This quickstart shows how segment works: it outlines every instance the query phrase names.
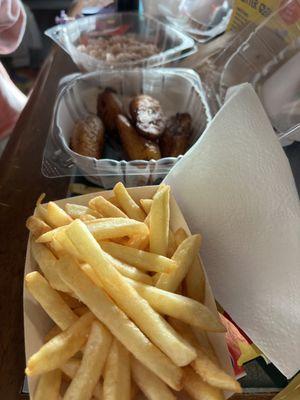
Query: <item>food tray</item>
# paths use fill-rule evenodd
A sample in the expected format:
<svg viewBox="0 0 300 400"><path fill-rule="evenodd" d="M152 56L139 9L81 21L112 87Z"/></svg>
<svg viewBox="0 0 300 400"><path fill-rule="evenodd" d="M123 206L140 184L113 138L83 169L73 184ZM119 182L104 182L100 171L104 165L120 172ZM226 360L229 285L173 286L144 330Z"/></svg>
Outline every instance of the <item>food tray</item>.
<svg viewBox="0 0 300 400"><path fill-rule="evenodd" d="M26 355L26 360L41 347L45 335L51 327L51 320L36 301L28 294L27 290L24 289L24 296L23 300L24 308L25 349ZM229 354L225 339L225 334L219 333L208 333L209 337L218 358L223 369L233 376L233 372ZM170 202L170 225L172 230L176 230L181 227L186 230L186 232L190 234L188 227L174 198L171 195ZM95 193L61 200L56 202L59 206L63 207L67 203L73 203L87 205L90 199L100 194L106 198L110 198L113 194L112 190L99 193ZM142 198L151 198L157 189L157 187L140 187L129 189L129 192L136 201ZM206 276L205 304L215 313L217 313L215 301L208 281ZM31 255L30 251L29 240L27 250L24 275L37 269L37 265ZM28 380L29 390L32 396L37 382L36 377L30 377ZM180 400L187 400L187 397L181 397ZM227 398L232 394L227 392ZM143 396L138 400L144 400Z"/></svg>
<svg viewBox="0 0 300 400"><path fill-rule="evenodd" d="M43 174L48 177L70 176L75 175L84 176L94 183L105 188L112 188L116 182L121 181L127 186L137 186L151 184L161 181L180 158L169 157L158 160L142 161L144 160L125 161L122 156L109 146L105 148L104 158L99 160L77 154L68 147L74 125L78 119L96 112L96 101L98 93L107 86L116 90L126 107L128 103L128 98L138 94L145 93L157 98L168 116L172 115L178 112L188 112L192 116L193 122L192 126L193 130L192 144L196 141L211 120L211 116L198 74L188 69L163 69L145 69L95 72L82 75L71 76L64 79L64 85L57 98L49 134L44 153L42 167Z"/></svg>
<svg viewBox="0 0 300 400"><path fill-rule="evenodd" d="M133 12L126 12L124 13L101 14L80 18L71 22L53 27L45 31L45 34L53 40L69 54L76 65L83 71L89 72L101 69L127 69L139 67L152 67L162 65L174 61L191 54L196 51L196 46L194 40L182 32L151 17ZM159 48L160 52L150 57L136 61L122 62L112 64L107 62L101 61L78 50L77 45L80 39L85 35L90 34L109 37L116 35L123 35L129 33L137 37L140 41L153 43Z"/></svg>

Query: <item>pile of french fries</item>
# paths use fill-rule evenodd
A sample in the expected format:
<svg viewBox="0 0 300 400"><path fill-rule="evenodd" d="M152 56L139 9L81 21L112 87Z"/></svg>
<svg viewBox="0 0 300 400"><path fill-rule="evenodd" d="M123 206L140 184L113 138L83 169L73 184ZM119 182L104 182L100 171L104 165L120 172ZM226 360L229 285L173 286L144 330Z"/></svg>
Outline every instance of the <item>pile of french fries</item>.
<svg viewBox="0 0 300 400"><path fill-rule="evenodd" d="M240 385L234 378L222 370L207 336L206 332L224 332L224 327L214 313L203 304L205 293L205 278L198 252L201 240L200 234L189 236L182 228L173 233L170 227L170 187L163 184L159 186L152 199L143 199L136 203L122 184L118 183L114 188L114 196L108 200L100 195L91 199L88 205L66 204L64 210L52 201L44 205L39 200L35 214L27 219L27 226L31 233L31 252L40 270L29 273L25 278L26 288L54 322L53 327L46 336L44 345L28 359L26 370L28 376L40 376L34 395L34 400L87 400L91 399L114 400L127 400L137 398L141 391L145 398L152 400L170 400L178 398L183 391L194 400L224 400L223 390L241 392Z"/></svg>

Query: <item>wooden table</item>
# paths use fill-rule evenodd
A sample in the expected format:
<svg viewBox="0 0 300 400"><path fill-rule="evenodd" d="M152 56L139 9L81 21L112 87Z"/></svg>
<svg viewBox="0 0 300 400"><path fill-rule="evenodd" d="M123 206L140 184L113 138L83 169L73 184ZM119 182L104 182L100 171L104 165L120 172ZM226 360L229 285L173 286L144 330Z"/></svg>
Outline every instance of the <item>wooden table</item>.
<svg viewBox="0 0 300 400"><path fill-rule="evenodd" d="M0 398L7 400L26 398L20 394L24 378L24 349L23 326L22 294L24 261L28 234L25 228L25 220L33 212L36 200L43 191L47 194L47 198L52 200L65 197L67 192L69 180L65 178L48 179L41 175L41 164L43 151L47 135L58 82L62 76L76 71L76 67L62 51L55 49L48 58L41 71L27 105L20 118L0 163L0 295ZM233 397L237 400L264 400L271 399L274 394L260 394L250 395L246 394ZM298 169L299 163L300 145L290 149L292 159Z"/></svg>

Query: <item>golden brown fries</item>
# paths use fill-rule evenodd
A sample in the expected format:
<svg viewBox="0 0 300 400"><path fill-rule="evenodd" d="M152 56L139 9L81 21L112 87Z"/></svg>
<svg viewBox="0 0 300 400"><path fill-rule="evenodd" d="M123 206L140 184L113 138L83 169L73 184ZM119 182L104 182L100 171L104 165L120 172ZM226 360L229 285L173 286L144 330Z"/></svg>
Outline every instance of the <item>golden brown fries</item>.
<svg viewBox="0 0 300 400"><path fill-rule="evenodd" d="M152 204L153 200L151 199L141 199L140 202L141 205L147 215L148 215L151 209Z"/></svg>
<svg viewBox="0 0 300 400"><path fill-rule="evenodd" d="M72 203L67 203L65 206L65 210L68 215L72 218L74 219L79 218L83 216L91 216L96 218L100 218L102 217L101 213L97 212L97 211L86 206L74 204Z"/></svg>
<svg viewBox="0 0 300 400"><path fill-rule="evenodd" d="M169 230L170 210L169 205L170 191L170 187L165 187L157 192L153 198L150 214L150 218L149 223L150 227L149 246L150 252L158 254L163 256L167 256L168 249L169 235Z"/></svg>
<svg viewBox="0 0 300 400"><path fill-rule="evenodd" d="M198 302L184 296L165 291L155 287L147 285L128 279L127 282L136 289L139 294L158 312L163 315L167 315L191 325L196 326L204 330L214 332L224 332L225 328L220 321L206 306Z"/></svg>
<svg viewBox="0 0 300 400"><path fill-rule="evenodd" d="M31 250L33 257L42 271L49 283L54 289L59 290L65 292L69 292L69 289L61 279L58 271L56 265L57 260L50 250L46 246L42 244L36 243L33 240L31 243Z"/></svg>
<svg viewBox="0 0 300 400"><path fill-rule="evenodd" d="M171 323L174 327L197 351L197 358L193 361L191 365L192 367L202 379L205 382L212 386L216 387L220 389L225 390L241 393L241 386L234 378L223 371L218 364L217 360L215 356L210 354L210 351L207 351L207 347L203 348L190 328L177 320L172 320Z"/></svg>
<svg viewBox="0 0 300 400"><path fill-rule="evenodd" d="M95 318L92 313L87 313L79 319L70 327L49 341L41 347L39 351L30 357L27 363L27 367L25 371L28 376L38 375L52 370L58 368L62 365L78 351L79 351L86 341L90 328L92 322Z"/></svg>
<svg viewBox="0 0 300 400"><path fill-rule="evenodd" d="M184 372L184 390L195 400L201 400L205 399L214 400L225 400L224 396L221 390L217 388L211 386L203 381L200 376L195 373L191 367L185 367Z"/></svg>
<svg viewBox="0 0 300 400"><path fill-rule="evenodd" d="M91 208L99 212L100 213L105 217L115 217L127 218L127 215L116 206L109 201L105 199L105 198L101 196L98 196L89 201L89 205Z"/></svg>
<svg viewBox="0 0 300 400"><path fill-rule="evenodd" d="M47 220L50 222L51 226L58 227L66 225L70 223L73 219L62 209L55 203L50 201L47 205Z"/></svg>
<svg viewBox="0 0 300 400"><path fill-rule="evenodd" d="M34 395L34 400L57 400L59 395L61 382L62 373L59 369L55 369L46 373L41 376Z"/></svg>
<svg viewBox="0 0 300 400"><path fill-rule="evenodd" d="M193 235L188 238L181 243L175 252L172 258L177 264L177 268L173 271L168 274L165 273L161 274L156 284L157 287L168 291L174 292L176 291L188 272L189 269L193 262L196 257L199 250L200 242L200 235Z"/></svg>
<svg viewBox="0 0 300 400"><path fill-rule="evenodd" d="M103 390L103 399L106 400L130 400L131 396L131 388L130 365L130 357L128 352L121 343L114 339L106 364L104 373Z"/></svg>
<svg viewBox="0 0 300 400"><path fill-rule="evenodd" d="M78 320L77 316L71 309L64 301L57 291L52 288L44 277L38 272L34 270L34 272L27 274L25 278L26 287L47 313L53 321L57 324L60 329L65 330L70 326Z"/></svg>
<svg viewBox="0 0 300 400"><path fill-rule="evenodd" d="M138 268L145 271L164 272L168 273L177 269L176 261L170 259L156 254L125 246L116 243L108 242L100 242L101 247L104 251L112 256Z"/></svg>
<svg viewBox="0 0 300 400"><path fill-rule="evenodd" d="M197 256L191 266L186 276L185 281L187 295L191 298L200 302L203 302L205 298L205 277L202 262L199 256ZM175 239L178 246L185 240L188 236L184 229L180 228L175 233Z"/></svg>
<svg viewBox="0 0 300 400"><path fill-rule="evenodd" d="M80 366L81 360L77 358L71 358L71 359L67 361L64 365L60 367L65 376L71 380L74 378ZM98 381L95 386L93 392L93 398L97 399L98 400L103 400L103 391L102 382Z"/></svg>
<svg viewBox="0 0 300 400"><path fill-rule="evenodd" d="M77 220L68 226L66 233L70 239L80 252L85 261L91 265L99 276L105 290L112 298L116 303L163 352L170 357L173 362L179 366L187 365L194 359L196 354L193 348L186 343L168 324L165 320L160 317L149 305L146 301L142 299L134 289L128 284L123 276L110 265L105 258L103 251L87 228L81 221Z"/></svg>
<svg viewBox="0 0 300 400"><path fill-rule="evenodd" d="M108 355L112 338L108 331L100 322L94 321L92 324L91 329L84 351L80 365L64 396L64 400L81 400L90 399L94 389L101 376L107 356Z"/></svg>
<svg viewBox="0 0 300 400"><path fill-rule="evenodd" d="M103 322L110 331L132 354L151 370L156 373L170 386L176 390L179 390L181 386L182 373L181 369L176 366L157 347L152 344L129 318L119 309L102 289L94 285L90 279L80 269L74 260L69 257L65 257L60 260L61 274L64 280L72 290L93 313L99 320Z"/></svg>
<svg viewBox="0 0 300 400"><path fill-rule="evenodd" d="M116 198L121 207L125 212L128 216L130 218L135 219L139 221L143 221L146 217L146 215L143 211L138 205L131 197L126 189L123 184L119 182L115 186L113 190Z"/></svg>
<svg viewBox="0 0 300 400"><path fill-rule="evenodd" d="M211 295L205 296L206 276L198 253L201 241L201 235L190 236L181 228L173 232L170 227L178 227L181 218L170 196L170 187L164 184L159 185L155 191L146 188L145 193L154 193L152 199L133 197L120 182L113 190L114 196L108 200L105 192L78 199L80 204L58 202L66 205L61 207L52 202L42 205L43 195L38 201L34 216L27 219L27 226L31 233L30 247L34 259L41 270L30 272L25 276L25 287L53 321L52 327L44 339L44 345L30 357L27 363L26 374L31 377L39 375L38 385L34 394L34 400L134 400L140 397L140 390L148 400L175 400L177 395L174 391L184 391L194 400L224 400L223 391L241 392L240 384L221 368L208 335L222 334L225 330L210 299Z"/></svg>
<svg viewBox="0 0 300 400"><path fill-rule="evenodd" d="M32 233L33 236L37 238L43 234L51 230L52 228L42 220L39 218L35 216L31 216L27 219L26 224L26 226L28 230Z"/></svg>
<svg viewBox="0 0 300 400"><path fill-rule="evenodd" d="M131 360L132 373L134 381L145 395L147 399L156 400L176 400L175 396L165 383L158 378L155 374L145 367L137 360L133 356Z"/></svg>

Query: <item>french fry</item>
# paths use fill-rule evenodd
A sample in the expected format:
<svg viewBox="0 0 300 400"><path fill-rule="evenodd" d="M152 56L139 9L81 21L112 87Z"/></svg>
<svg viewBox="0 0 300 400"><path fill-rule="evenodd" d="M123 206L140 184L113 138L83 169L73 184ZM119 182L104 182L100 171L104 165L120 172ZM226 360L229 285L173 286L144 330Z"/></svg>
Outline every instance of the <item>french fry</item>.
<svg viewBox="0 0 300 400"><path fill-rule="evenodd" d="M172 258L176 263L178 267L173 271L168 274L164 273L161 274L156 284L158 288L173 292L177 290L182 281L185 277L189 269L193 262L196 257L199 250L200 240L200 235L193 235L184 240L179 246L176 250Z"/></svg>
<svg viewBox="0 0 300 400"><path fill-rule="evenodd" d="M133 356L131 359L131 363L133 378L135 382L141 390L145 395L147 399L154 400L176 400L176 398L172 392L164 382L162 381L154 374L137 360Z"/></svg>
<svg viewBox="0 0 300 400"><path fill-rule="evenodd" d="M94 321L92 324L90 333L84 350L82 359L79 367L66 392L64 396L64 400L81 400L90 399L96 385L100 378L110 347L112 339L111 335L105 327L100 322Z"/></svg>
<svg viewBox="0 0 300 400"><path fill-rule="evenodd" d="M89 201L89 207L99 212L100 213L105 217L118 217L127 218L127 215L116 206L102 196L98 196Z"/></svg>
<svg viewBox="0 0 300 400"><path fill-rule="evenodd" d="M149 284L151 284L152 280L150 276L134 267L114 258L107 253L105 253L105 256L114 267L123 275L132 279ZM82 262L82 258L80 254L76 248L66 234L65 231L57 233L56 238L59 242L65 248L67 252L80 262Z"/></svg>
<svg viewBox="0 0 300 400"><path fill-rule="evenodd" d="M121 208L119 203L116 197L114 196L113 196L109 198L108 201L120 209Z"/></svg>
<svg viewBox="0 0 300 400"><path fill-rule="evenodd" d="M211 386L207 383L202 380L200 376L195 373L192 368L188 367L184 367L184 389L188 394L190 396L195 400L225 400L224 396L221 390L217 388Z"/></svg>
<svg viewBox="0 0 300 400"><path fill-rule="evenodd" d="M40 376L40 378L35 392L34 399L35 400L57 400L59 395L60 388L62 375L61 370L57 369L48 372Z"/></svg>
<svg viewBox="0 0 300 400"><path fill-rule="evenodd" d="M131 387L130 364L130 357L128 352L121 343L114 339L107 360L104 372L103 391L103 400L131 400Z"/></svg>
<svg viewBox="0 0 300 400"><path fill-rule="evenodd" d="M140 269L144 271L164 272L168 273L177 269L176 261L170 259L156 254L143 251L138 249L132 248L115 243L109 242L102 242L101 240L100 244L102 249L113 257L123 261Z"/></svg>
<svg viewBox="0 0 300 400"><path fill-rule="evenodd" d="M137 235L134 235L122 243L119 243L128 247L132 247L140 250L144 250L148 248L149 244L149 235L141 235L135 234Z"/></svg>
<svg viewBox="0 0 300 400"><path fill-rule="evenodd" d="M220 389L225 390L241 393L241 387L239 383L231 376L221 369L215 356L210 354L210 350L207 350L207 348L203 348L190 328L176 320L171 320L171 323L178 332L196 349L197 353L197 358L193 361L191 365L195 372L200 376L202 380L212 386Z"/></svg>
<svg viewBox="0 0 300 400"><path fill-rule="evenodd" d="M62 209L54 202L50 201L47 205L47 219L51 224L52 226L57 227L67 225L73 221L73 219Z"/></svg>
<svg viewBox="0 0 300 400"><path fill-rule="evenodd" d="M86 215L82 215L78 218L82 221L85 222L93 221L97 219L99 219L94 216L89 214L84 214Z"/></svg>
<svg viewBox="0 0 300 400"><path fill-rule="evenodd" d="M127 218L104 218L84 222L89 230L97 240L104 240L122 237L125 236L131 236L137 234L148 235L148 227L144 223ZM66 229L65 225L64 227L59 227L48 232L39 237L37 241L39 243L46 243L51 241L57 234Z"/></svg>
<svg viewBox="0 0 300 400"><path fill-rule="evenodd" d="M77 316L65 302L58 292L52 288L44 277L38 272L34 271L26 275L25 279L26 287L32 295L40 304L50 317L60 329L65 330L70 326L78 320Z"/></svg>
<svg viewBox="0 0 300 400"><path fill-rule="evenodd" d="M161 190L154 195L150 213L150 218L149 223L150 227L149 242L149 246L150 252L158 254L163 256L167 256L169 237L169 230L170 210L169 203L170 191L170 187L166 186Z"/></svg>
<svg viewBox="0 0 300 400"><path fill-rule="evenodd" d="M87 313L76 321L73 325L46 343L33 355L29 358L25 372L28 376L32 376L44 373L60 367L62 365L77 352L82 348L86 341L90 328L92 322L95 318L92 313Z"/></svg>
<svg viewBox="0 0 300 400"><path fill-rule="evenodd" d="M71 203L67 203L65 206L65 210L68 215L72 218L74 219L79 218L82 216L90 215L96 218L100 218L103 216L95 210L90 208L86 206Z"/></svg>
<svg viewBox="0 0 300 400"><path fill-rule="evenodd" d="M188 297L200 302L204 302L205 296L205 279L204 270L200 256L197 256L189 269L185 279L186 290ZM175 232L175 237L178 247L188 236L184 230L181 228Z"/></svg>
<svg viewBox="0 0 300 400"><path fill-rule="evenodd" d="M93 313L130 352L138 359L161 378L163 381L176 390L180 390L181 386L182 373L181 369L174 365L167 356L166 356L155 346L148 339L126 315L126 314L119 309L102 289L94 285L93 283L70 257L65 257L59 260L61 271L61 275L65 282L80 299Z"/></svg>
<svg viewBox="0 0 300 400"><path fill-rule="evenodd" d="M37 238L43 234L51 230L52 228L46 223L43 220L36 216L31 216L27 219L26 224L26 226L28 230L32 233L33 236Z"/></svg>
<svg viewBox="0 0 300 400"><path fill-rule="evenodd" d="M141 205L146 214L148 215L150 212L153 200L151 199L141 199L140 202Z"/></svg>
<svg viewBox="0 0 300 400"><path fill-rule="evenodd" d="M60 368L65 375L71 380L74 378L80 366L81 360L74 358L72 358L69 360L62 366ZM98 400L103 400L103 387L101 382L97 382L94 388L93 393L93 398L97 399Z"/></svg>
<svg viewBox="0 0 300 400"><path fill-rule="evenodd" d="M46 246L42 244L36 243L33 240L31 243L31 250L33 257L49 283L54 289L59 290L65 292L69 292L69 289L65 283L61 279L58 271L56 265L57 259L52 253Z"/></svg>
<svg viewBox="0 0 300 400"><path fill-rule="evenodd" d="M131 197L128 192L124 186L121 182L120 182L115 185L115 186L113 190L116 198L121 207L129 217L138 221L143 221L146 217L146 215L142 209L138 205Z"/></svg>
<svg viewBox="0 0 300 400"><path fill-rule="evenodd" d="M183 366L189 364L196 356L194 349L183 340L170 325L153 310L145 300L141 298L135 290L126 282L124 277L115 269L111 267L109 263L105 258L103 251L85 225L81 221L77 220L68 226L66 231L67 235L82 255L84 261L90 264L99 276L105 290L113 299L117 304L137 325L149 338L155 344L178 366Z"/></svg>
<svg viewBox="0 0 300 400"><path fill-rule="evenodd" d="M166 291L128 279L125 280L136 289L139 294L158 312L163 315L167 315L180 320L186 323L204 330L214 332L225 332L225 328L220 321L205 305L186 297Z"/></svg>

